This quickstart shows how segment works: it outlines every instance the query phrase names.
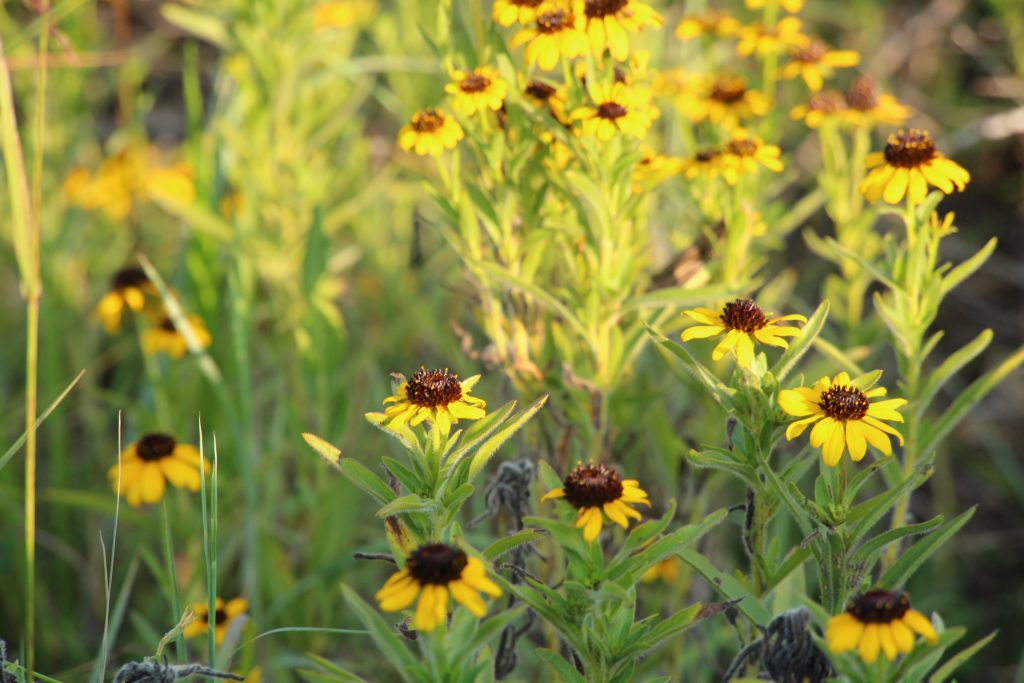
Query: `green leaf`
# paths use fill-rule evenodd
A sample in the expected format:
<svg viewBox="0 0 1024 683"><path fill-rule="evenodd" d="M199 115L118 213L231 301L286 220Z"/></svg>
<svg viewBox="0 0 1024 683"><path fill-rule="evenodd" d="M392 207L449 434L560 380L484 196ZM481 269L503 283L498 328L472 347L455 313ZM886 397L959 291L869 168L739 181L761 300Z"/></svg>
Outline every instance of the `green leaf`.
<svg viewBox="0 0 1024 683"><path fill-rule="evenodd" d="M884 547L891 543L907 537L928 533L942 524L944 520L943 516L940 514L925 522L891 529L876 536L862 544L852 555L852 561L855 563L864 562L872 565Z"/></svg>
<svg viewBox="0 0 1024 683"><path fill-rule="evenodd" d="M942 279L941 293L943 297L977 271L988 259L994 251L998 242L997 238L992 237L981 249L968 259L955 267Z"/></svg>
<svg viewBox="0 0 1024 683"><path fill-rule="evenodd" d="M483 550L482 554L487 559L492 562L515 548L525 544L528 544L545 537L544 533L535 529L526 529L497 540L493 542Z"/></svg>
<svg viewBox="0 0 1024 683"><path fill-rule="evenodd" d="M846 519L851 541L856 542L874 526L896 503L899 498L922 485L934 472L934 467L928 464L923 464L897 485L872 498L859 504L851 509Z"/></svg>
<svg viewBox="0 0 1024 683"><path fill-rule="evenodd" d="M303 258L301 270L301 279L303 291L308 296L313 292L320 278L325 273L329 251L329 245L323 231L322 206L318 204L313 207L312 222L308 231L305 254Z"/></svg>
<svg viewBox="0 0 1024 683"><path fill-rule="evenodd" d="M725 385L702 364L697 361L683 346L667 338L651 328L647 327L648 332L659 346L667 351L676 358L689 375L705 386L710 392L712 397L728 410L732 407L732 397L736 390Z"/></svg>
<svg viewBox="0 0 1024 683"><path fill-rule="evenodd" d="M938 444L970 411L981 400L1024 361L1024 346L1020 346L1017 351L1005 360L997 367L971 383L936 422L926 431L926 435L920 446L920 453L927 454L934 450Z"/></svg>
<svg viewBox="0 0 1024 683"><path fill-rule="evenodd" d="M702 605L698 603L678 611L666 619L662 621L645 635L642 640L645 649L650 649L675 636L691 627L701 610Z"/></svg>
<svg viewBox="0 0 1024 683"><path fill-rule="evenodd" d="M417 666L416 658L408 650L397 633L383 621L381 617L349 587L343 583L341 589L344 599L356 616L370 633L371 638L386 660L395 668L402 680L411 683L412 679L408 675L407 671Z"/></svg>
<svg viewBox="0 0 1024 683"><path fill-rule="evenodd" d="M541 659L559 676L563 679L564 683L587 683L586 679L578 673L572 665L558 654L546 649L536 649L535 653Z"/></svg>
<svg viewBox="0 0 1024 683"><path fill-rule="evenodd" d="M393 458L384 455L381 459L386 469L404 486L406 490L412 493L418 493L426 489L426 485L422 477L408 467Z"/></svg>
<svg viewBox="0 0 1024 683"><path fill-rule="evenodd" d="M827 298L818 307L802 328L800 334L789 341L788 347L770 371L781 385L789 373L795 368L797 363L809 349L821 332L827 319L830 307Z"/></svg>
<svg viewBox="0 0 1024 683"><path fill-rule="evenodd" d="M548 395L544 394L506 423L483 443L475 452L469 465L469 476L470 480L474 479L483 469L499 447L536 414L548 399Z"/></svg>
<svg viewBox="0 0 1024 683"><path fill-rule="evenodd" d="M590 333L577 316L561 301L542 287L526 281L493 264L484 262L477 265L489 275L503 284L535 299L538 304L559 316L573 328L577 333L587 340L591 337Z"/></svg>
<svg viewBox="0 0 1024 683"><path fill-rule="evenodd" d="M450 470L473 448L493 433L513 411L517 403L514 399L508 402L479 420L473 422L469 428L462 432L458 440L452 439L448 442L450 446L455 446L453 450L446 455L446 468Z"/></svg>
<svg viewBox="0 0 1024 683"><path fill-rule="evenodd" d="M667 508L662 516L657 519L647 520L631 529L626 538L621 548L616 555L615 559L625 558L636 549L644 546L649 540L663 532L673 520L676 512L676 502L674 498L669 500Z"/></svg>
<svg viewBox="0 0 1024 683"><path fill-rule="evenodd" d="M349 481L381 503L387 504L396 498L396 494L384 480L357 461L350 458L341 458L338 463L338 468Z"/></svg>
<svg viewBox="0 0 1024 683"><path fill-rule="evenodd" d="M165 3L160 6L160 12L165 20L177 27L216 46L222 50L230 52L234 42L223 20L213 15L173 3Z"/></svg>
<svg viewBox="0 0 1024 683"><path fill-rule="evenodd" d="M706 580L712 589L731 600L739 600L736 607L755 624L762 626L767 626L771 619L771 615L756 597L732 575L723 573L718 570L705 558L693 549L685 549L677 553L681 559L692 567Z"/></svg>
<svg viewBox="0 0 1024 683"><path fill-rule="evenodd" d="M725 507L711 513L698 522L684 526L668 534L630 557L614 561L606 567L605 577L611 581L625 579L628 585L633 585L649 568L694 543L722 521L729 513Z"/></svg>
<svg viewBox="0 0 1024 683"><path fill-rule="evenodd" d="M902 287L891 279L877 266L869 261L859 253L853 250L847 248L831 237L826 237L825 242L843 256L854 261L877 280L893 291L902 291Z"/></svg>
<svg viewBox="0 0 1024 683"><path fill-rule="evenodd" d="M973 340L949 356L929 375L920 391L914 409L922 415L935 396L952 376L984 351L990 344L994 336L991 329L985 329Z"/></svg>
<svg viewBox="0 0 1024 683"><path fill-rule="evenodd" d="M37 418L35 422L35 427L37 430L40 426L60 404L74 388L82 378L86 371L82 370L76 376L65 388L51 404ZM0 470L2 470L9 460L14 456L24 443L26 439L26 434L24 431L21 435L0 458Z"/></svg>
<svg viewBox="0 0 1024 683"><path fill-rule="evenodd" d="M740 478L745 482L751 485L756 484L756 472L751 466L738 462L734 459L717 454L715 451L707 450L699 452L691 449L686 455L686 459L693 467L712 469L728 472Z"/></svg>
<svg viewBox="0 0 1024 683"><path fill-rule="evenodd" d="M320 437L312 433L304 432L302 437L310 447L314 450L326 461L336 468L338 468L341 457L341 450Z"/></svg>
<svg viewBox="0 0 1024 683"><path fill-rule="evenodd" d="M978 651L984 647L996 637L998 630L991 633L970 646L962 650L937 669L928 680L928 683L942 683Z"/></svg>
<svg viewBox="0 0 1024 683"><path fill-rule="evenodd" d="M366 683L364 679L342 668L325 658L312 653L306 653L307 657L334 676L333 680L341 681L344 683L356 683L361 682Z"/></svg>
<svg viewBox="0 0 1024 683"><path fill-rule="evenodd" d="M438 505L437 501L429 498L424 498L417 494L409 494L394 499L377 511L376 516L383 519L400 513L421 512L428 512L436 509Z"/></svg>
<svg viewBox="0 0 1024 683"><path fill-rule="evenodd" d="M964 525L970 520L976 510L977 506L973 506L915 543L905 551L897 561L883 573L879 580L879 584L889 589L895 589L903 585L924 562Z"/></svg>

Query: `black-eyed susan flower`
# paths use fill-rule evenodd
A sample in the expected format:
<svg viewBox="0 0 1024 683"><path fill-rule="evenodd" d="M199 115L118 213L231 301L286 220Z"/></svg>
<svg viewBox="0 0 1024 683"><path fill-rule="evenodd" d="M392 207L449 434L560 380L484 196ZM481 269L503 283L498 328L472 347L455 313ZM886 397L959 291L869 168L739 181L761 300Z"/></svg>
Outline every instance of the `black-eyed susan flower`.
<svg viewBox="0 0 1024 683"><path fill-rule="evenodd" d="M911 204L920 204L927 195L929 185L934 186L944 193L949 195L954 189L962 191L970 179L969 173L961 166L938 152L927 131L911 129L907 131L902 130L888 137L884 151L869 154L865 161L866 166L872 169L860 186L860 191L871 203L881 199L890 204L898 204L906 196Z"/></svg>
<svg viewBox="0 0 1024 683"><path fill-rule="evenodd" d="M683 97L679 101L682 112L696 124L706 120L727 130L732 130L738 127L742 120L764 116L770 109L770 99L762 93L747 88L745 80L739 76L727 75L705 78L698 86L690 98Z"/></svg>
<svg viewBox="0 0 1024 683"><path fill-rule="evenodd" d="M871 76L861 75L852 81L846 92L847 108L845 118L855 125L863 125L867 126L877 124L898 125L904 122L911 114L910 108L904 105L891 95L879 92L876 81Z"/></svg>
<svg viewBox="0 0 1024 683"><path fill-rule="evenodd" d="M535 20L539 8L544 0L493 0L492 15L495 21L502 26L508 27L515 23L526 25Z"/></svg>
<svg viewBox="0 0 1024 683"><path fill-rule="evenodd" d="M511 42L512 48L526 44L525 57L528 66L538 65L542 70L549 71L555 68L561 57L573 58L586 54L589 48L587 37L583 31L582 15L569 5L552 2L546 2L538 7L532 26L522 30L514 36Z"/></svg>
<svg viewBox="0 0 1024 683"><path fill-rule="evenodd" d="M802 119L809 128L814 129L819 127L825 122L831 120L840 121L844 120L842 115L847 109L846 99L842 93L832 90L815 93L811 96L806 104L798 105L791 110L790 115L793 120L798 120Z"/></svg>
<svg viewBox="0 0 1024 683"><path fill-rule="evenodd" d="M897 410L908 402L904 399L898 398L876 401L870 400L886 396L886 388L866 385L866 376L852 380L846 372L840 372L832 378L822 377L814 386L783 390L779 392L778 402L784 412L799 419L788 426L786 432L787 441L796 438L813 424L810 439L812 447L821 449L823 461L827 466L836 467L847 448L853 461L862 460L869 444L887 456L892 454L891 437L895 437L902 446L904 440L900 433L884 421L902 423L905 419Z"/></svg>
<svg viewBox="0 0 1024 683"><path fill-rule="evenodd" d="M338 29L348 28L366 23L372 16L376 9L376 3L371 0L339 0L331 2L320 2L313 9L313 18L314 26L317 30Z"/></svg>
<svg viewBox="0 0 1024 683"><path fill-rule="evenodd" d="M682 341L688 341L725 335L712 352L713 360L719 360L728 353L733 354L741 367L747 367L753 361L755 342L787 349L788 343L785 338L799 335L799 328L779 324L790 321L806 322L805 315L795 314L771 318L754 302L748 299L737 299L725 305L720 313L708 308L700 308L684 311L684 315L688 316L699 324L683 330Z"/></svg>
<svg viewBox="0 0 1024 683"><path fill-rule="evenodd" d="M822 91L825 79L832 76L836 68L846 68L856 66L860 61L860 54L852 50L832 50L821 40L814 38L808 38L804 42L791 48L789 56L790 60L782 69L781 74L783 78L791 79L801 77L812 92Z"/></svg>
<svg viewBox="0 0 1024 683"><path fill-rule="evenodd" d="M403 150L412 151L419 155L440 156L445 149L454 149L457 144L464 136L463 129L454 118L437 109L429 108L414 114L409 123L400 130L398 138L399 145Z"/></svg>
<svg viewBox="0 0 1024 683"><path fill-rule="evenodd" d="M709 10L702 14L684 17L675 28L675 36L681 40L688 40L705 35L717 38L727 38L735 36L739 31L741 24L735 17L724 11Z"/></svg>
<svg viewBox="0 0 1024 683"><path fill-rule="evenodd" d="M583 529L584 541L593 542L600 534L605 517L624 528L628 528L630 518L641 519L641 514L629 505L636 504L650 505L647 494L636 480L623 480L618 472L602 464L588 464L578 463L565 479L562 487L548 492L541 500L563 498L579 511L575 526Z"/></svg>
<svg viewBox="0 0 1024 683"><path fill-rule="evenodd" d="M550 115L563 124L567 124L566 113L567 99L564 86L556 86L537 79L533 79L528 81L522 91L529 100L539 107L546 108Z"/></svg>
<svg viewBox="0 0 1024 683"><path fill-rule="evenodd" d="M225 603L223 599L217 597L215 603L215 609L213 623L215 635L215 641L218 645L222 643L232 622L244 614L248 608L248 602L243 598L235 598ZM189 607L195 615L196 619L183 630L184 638L190 638L207 634L211 623L208 603L195 603Z"/></svg>
<svg viewBox="0 0 1024 683"><path fill-rule="evenodd" d="M629 56L629 33L638 32L647 27L657 28L663 25L662 16L646 3L635 0L578 0L578 4L582 4L585 31L594 55L600 57L606 48L616 61L626 61Z"/></svg>
<svg viewBox="0 0 1024 683"><path fill-rule="evenodd" d="M114 334L120 331L123 313L127 310L138 313L143 310L147 302L147 296L154 296L156 292L142 268L126 268L116 272L111 280L110 289L99 302L96 309L96 313L107 333Z"/></svg>
<svg viewBox="0 0 1024 683"><path fill-rule="evenodd" d="M681 172L683 161L678 158L660 154L645 145L642 149L643 156L634 168L633 181L637 189L654 186Z"/></svg>
<svg viewBox="0 0 1024 683"><path fill-rule="evenodd" d="M470 71L457 70L452 73L452 82L446 85L445 90L452 95L452 108L465 116L471 116L481 111L498 111L502 106L508 91L508 84L493 67L483 66Z"/></svg>
<svg viewBox="0 0 1024 683"><path fill-rule="evenodd" d="M171 357L177 359L183 358L189 349L188 341L183 333L176 327L174 321L165 315L154 325L149 327L142 334L141 343L144 351L152 356L163 352ZM212 342L212 338L202 318L190 314L187 318L188 325L197 343L200 348L208 348Z"/></svg>
<svg viewBox="0 0 1024 683"><path fill-rule="evenodd" d="M846 611L839 615L830 618L826 626L825 637L829 650L835 654L856 650L863 661L870 664L876 661L880 651L892 662L900 653L907 654L912 651L918 634L929 644L935 644L938 640L938 634L929 619L919 611L912 609L909 597L905 593L882 590L873 590L856 596L849 601Z"/></svg>
<svg viewBox="0 0 1024 683"><path fill-rule="evenodd" d="M647 97L621 83L593 85L588 89L593 105L580 107L573 111L571 119L580 122L582 134L603 141L608 141L620 133L640 139L645 137L656 113Z"/></svg>
<svg viewBox="0 0 1024 683"><path fill-rule="evenodd" d="M115 491L120 487L126 501L133 507L159 502L163 497L167 483L195 492L201 487L200 454L194 446L177 442L172 436L161 433L152 433L144 436L124 450L121 455L120 474L117 464L110 468L108 476ZM206 472L210 471L210 463L203 461Z"/></svg>
<svg viewBox="0 0 1024 683"><path fill-rule="evenodd" d="M788 16L769 26L758 24L743 27L740 32L740 37L737 47L737 53L741 56L748 56L756 54L764 56L781 53L804 42L807 38L801 33L802 23L798 17Z"/></svg>
<svg viewBox="0 0 1024 683"><path fill-rule="evenodd" d="M380 608L386 612L400 611L410 606L419 598L413 621L414 628L428 633L447 620L449 596L479 618L486 614L486 605L480 593L496 597L501 595L501 589L487 577L485 566L479 558L468 556L462 549L445 544L436 543L420 546L406 557L405 568L392 575L376 595Z"/></svg>
<svg viewBox="0 0 1024 683"><path fill-rule="evenodd" d="M459 419L477 420L485 417L485 400L469 395L480 376L474 376L460 382L459 375L448 370L428 370L423 368L412 375L410 379L399 386L396 394L384 400L384 404L393 404L384 409L389 425L398 426L407 424L413 427L428 419L443 434L449 433L452 424L456 424Z"/></svg>
<svg viewBox="0 0 1024 683"><path fill-rule="evenodd" d="M779 172L784 168L780 159L781 151L777 145L764 144L760 138L753 136L742 130L736 130L727 144L722 159L722 175L730 185L735 185L741 175L756 173L762 166L774 172Z"/></svg>
<svg viewBox="0 0 1024 683"><path fill-rule="evenodd" d="M698 151L695 155L684 159L681 168L683 174L689 181L700 177L712 179L717 177L721 174L724 151L716 148L707 148Z"/></svg>
<svg viewBox="0 0 1024 683"><path fill-rule="evenodd" d="M781 0L778 5L788 12L793 13L799 13L803 7L804 0ZM749 9L764 9L767 0L745 0L745 6Z"/></svg>

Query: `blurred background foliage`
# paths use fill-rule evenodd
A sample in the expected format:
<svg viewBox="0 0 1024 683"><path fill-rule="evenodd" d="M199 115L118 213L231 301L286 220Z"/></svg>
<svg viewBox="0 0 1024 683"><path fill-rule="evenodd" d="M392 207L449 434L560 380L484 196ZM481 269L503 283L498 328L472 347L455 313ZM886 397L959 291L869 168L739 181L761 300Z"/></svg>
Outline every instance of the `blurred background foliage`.
<svg viewBox="0 0 1024 683"><path fill-rule="evenodd" d="M485 373L475 393L496 405L509 398L533 399L541 387L556 392L551 404L575 405L582 395L543 354L536 358L540 384L513 383L500 367L502 353L485 345L476 292L441 230L444 219L421 179L436 172L430 161L397 150L396 131L417 108L440 101L447 77L425 37L440 32L435 4L418 0L350 1L347 12L326 20L305 0L237 0L176 4L142 0L54 1L44 150L40 402L45 408L83 368L86 375L40 430L38 668L63 680L86 680L100 649L104 604L101 534L110 539L115 502L105 474L117 457L118 413L122 411L125 444L148 431L165 430L196 444L200 415L208 447L215 431L220 461L218 570L221 596L246 595L251 617L245 639L277 627L353 627L337 586L341 579L370 593L388 568L352 559L353 550L386 551L383 527L349 484L328 474L297 436L311 430L335 442L344 455L371 462L392 448L361 416L389 394L389 373L448 366L464 375ZM974 177L967 192L947 198L961 231L946 243L953 260L969 255L996 233L1001 247L978 275L953 293L935 326L948 332L940 347L959 348L985 326L994 329L995 341L964 377L960 388L1015 348L1024 330L1024 12L1015 0L968 0L811 2L803 15L831 44L862 51L862 70L885 82ZM973 662L967 680L1024 681L1023 628L1024 467L1018 443L1024 388L1018 379L999 387L943 447L935 476L913 505L919 518L981 504L971 523L912 583L946 619L980 634L999 627L998 643ZM725 424L647 349L613 403L608 450L660 500L675 496L692 517L743 498L720 477L682 465L686 448L723 439ZM208 363L143 358L132 330L108 337L92 313L117 269L135 264L141 251L213 334ZM122 508L114 586L125 605L111 654L114 663L150 654L172 619L155 510ZM265 680L297 680L294 668L310 666L306 651L341 660L377 681L384 676L360 637L293 631L270 636L240 651L234 666L263 665ZM8 229L0 256L0 399L2 444L15 443L23 425L24 311ZM0 471L0 634L16 649L23 621L19 587L25 583L21 459L16 455ZM34 119L37 15L32 5L0 4L0 29L22 123ZM178 578L186 601L206 600L197 498L176 490L170 494ZM797 231L787 237L772 302L776 310L811 312L815 302L793 299L792 290L814 292L833 266L814 257ZM734 637L725 621L700 627L667 656L715 681L731 657ZM543 412L538 427L516 438L504 457L587 458L555 418ZM655 273L702 233L665 191L652 222L665 238ZM119 169L118 161L137 179L114 202L75 202L75 179L96 196ZM685 573L669 588L651 587L651 597L676 603L710 596L709 588ZM781 146L805 172L817 164L813 140L796 130ZM165 174L183 173L196 198L185 202ZM698 2L664 8L669 28ZM539 664L526 656L513 679L528 680ZM740 548L710 543L705 553L732 558ZM469 2L465 16L482 21L490 12ZM822 213L805 221L821 233L828 224ZM22 125L26 150L36 149L31 126ZM955 382L940 403L956 397Z"/></svg>

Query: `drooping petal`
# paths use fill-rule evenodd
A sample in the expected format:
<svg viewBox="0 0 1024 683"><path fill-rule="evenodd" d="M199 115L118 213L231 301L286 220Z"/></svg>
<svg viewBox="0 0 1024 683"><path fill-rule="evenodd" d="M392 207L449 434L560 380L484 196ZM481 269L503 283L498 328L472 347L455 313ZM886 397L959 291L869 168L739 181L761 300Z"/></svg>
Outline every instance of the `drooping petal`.
<svg viewBox="0 0 1024 683"><path fill-rule="evenodd" d="M541 499L542 502L552 499L562 498L565 496L565 492L564 488L560 488L547 492Z"/></svg>
<svg viewBox="0 0 1024 683"><path fill-rule="evenodd" d="M808 426L821 419L822 415L812 415L811 417L805 418L794 422L788 425L786 432L786 436L787 440L791 440L801 435L805 431Z"/></svg>
<svg viewBox="0 0 1024 683"><path fill-rule="evenodd" d="M938 635L930 620L920 612L911 608L903 616L903 622L911 629L922 636L928 644L935 644L938 639Z"/></svg>
<svg viewBox="0 0 1024 683"><path fill-rule="evenodd" d="M477 591L461 580L457 580L449 583L447 587L455 601L463 605L478 618L483 618L486 614L486 604Z"/></svg>

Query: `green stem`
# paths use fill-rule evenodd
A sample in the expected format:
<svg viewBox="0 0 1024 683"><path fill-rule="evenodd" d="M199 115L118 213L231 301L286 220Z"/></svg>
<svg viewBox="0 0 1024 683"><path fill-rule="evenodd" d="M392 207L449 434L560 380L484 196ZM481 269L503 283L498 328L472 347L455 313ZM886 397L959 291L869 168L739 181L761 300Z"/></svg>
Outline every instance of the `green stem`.
<svg viewBox="0 0 1024 683"><path fill-rule="evenodd" d="M169 583L172 612L172 623L177 624L181 618L182 612L176 574L173 545L166 494L161 501L161 519L163 547L166 567L167 577ZM180 632L176 638L176 656L179 664L185 664L186 654L184 636Z"/></svg>

